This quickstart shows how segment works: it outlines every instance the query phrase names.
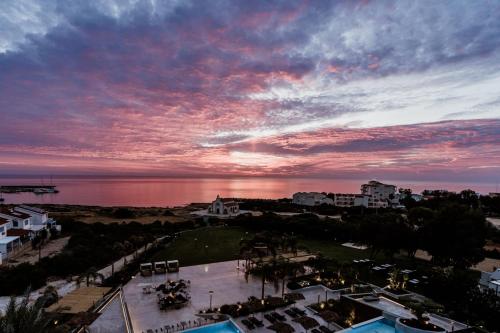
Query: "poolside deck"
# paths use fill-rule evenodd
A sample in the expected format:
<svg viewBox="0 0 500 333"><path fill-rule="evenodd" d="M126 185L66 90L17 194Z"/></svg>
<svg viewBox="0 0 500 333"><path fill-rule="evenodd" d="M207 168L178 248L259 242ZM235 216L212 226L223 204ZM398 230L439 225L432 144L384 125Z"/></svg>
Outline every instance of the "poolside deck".
<svg viewBox="0 0 500 333"><path fill-rule="evenodd" d="M157 329L183 322L192 322L198 318L195 314L208 308L210 299L209 291L213 291L212 302L212 307L217 308L224 304L231 304L245 301L251 296L261 297L261 279L250 276L246 283L243 269L237 270L237 260L210 264L182 267L178 273L170 273L143 277L137 274L123 289L125 299L128 305L134 332L145 332L149 329ZM143 294L142 287L144 283L161 284L168 279L175 280L182 279L191 281L190 293L191 297L191 302L183 308L176 310L160 311L157 301L157 293ZM323 301L325 297L325 288L319 286L304 289L300 292L305 296L305 300L298 301L297 305L302 308L306 305L317 301L318 295ZM280 295L281 287L277 293L273 285L265 284L265 295ZM252 332L272 332L265 328L252 330ZM298 326L289 319L288 322L297 327L297 332L305 331ZM339 294L329 293L328 298L338 298ZM236 320L240 327L244 328L240 319ZM314 317L322 324L327 324L318 317ZM264 314L258 314L259 320ZM284 311L278 310L279 314Z"/></svg>

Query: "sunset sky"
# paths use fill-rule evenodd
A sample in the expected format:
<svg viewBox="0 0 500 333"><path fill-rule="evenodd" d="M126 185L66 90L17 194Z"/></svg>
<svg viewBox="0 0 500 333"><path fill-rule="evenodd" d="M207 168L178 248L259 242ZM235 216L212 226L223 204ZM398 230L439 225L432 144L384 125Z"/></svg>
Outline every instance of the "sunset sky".
<svg viewBox="0 0 500 333"><path fill-rule="evenodd" d="M108 174L184 176L262 176L405 179L496 182L500 180L500 1L193 1L130 1L4 0L0 2L0 175L76 174Z"/></svg>

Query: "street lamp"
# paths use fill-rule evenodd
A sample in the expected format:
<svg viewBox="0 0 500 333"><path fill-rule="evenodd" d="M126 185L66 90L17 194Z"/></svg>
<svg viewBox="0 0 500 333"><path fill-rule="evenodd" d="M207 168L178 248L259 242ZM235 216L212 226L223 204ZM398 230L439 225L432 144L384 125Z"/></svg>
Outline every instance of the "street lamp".
<svg viewBox="0 0 500 333"><path fill-rule="evenodd" d="M209 291L209 309L211 312L212 304L212 297L214 292L213 291Z"/></svg>

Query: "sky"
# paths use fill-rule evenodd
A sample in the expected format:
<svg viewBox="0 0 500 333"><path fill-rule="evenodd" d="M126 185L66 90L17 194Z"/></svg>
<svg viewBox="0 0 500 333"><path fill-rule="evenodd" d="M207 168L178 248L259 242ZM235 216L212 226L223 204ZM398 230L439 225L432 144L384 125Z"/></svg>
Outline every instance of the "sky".
<svg viewBox="0 0 500 333"><path fill-rule="evenodd" d="M78 1L0 0L0 175L85 175L244 176L407 179L424 180L500 182L500 1L368 1L222 1L98 0Z"/></svg>

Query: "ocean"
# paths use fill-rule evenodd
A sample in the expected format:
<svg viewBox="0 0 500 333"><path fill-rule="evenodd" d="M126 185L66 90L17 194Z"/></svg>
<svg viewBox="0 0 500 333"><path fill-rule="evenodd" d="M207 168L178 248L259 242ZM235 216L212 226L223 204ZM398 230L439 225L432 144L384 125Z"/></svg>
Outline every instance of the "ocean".
<svg viewBox="0 0 500 333"><path fill-rule="evenodd" d="M0 177L0 185L56 185L60 193L38 195L31 193L2 194L6 203L71 204L104 206L171 207L197 202L210 202L219 194L224 197L273 199L291 197L294 192L304 191L359 193L360 187L366 180L310 179L286 178L188 178L168 178L122 177L102 178L80 177L60 177L52 179L28 178L14 178ZM419 182L403 181L384 181L399 187L410 188L417 194L424 189L445 189L457 191L468 188L484 193L495 191L495 185L489 184Z"/></svg>

